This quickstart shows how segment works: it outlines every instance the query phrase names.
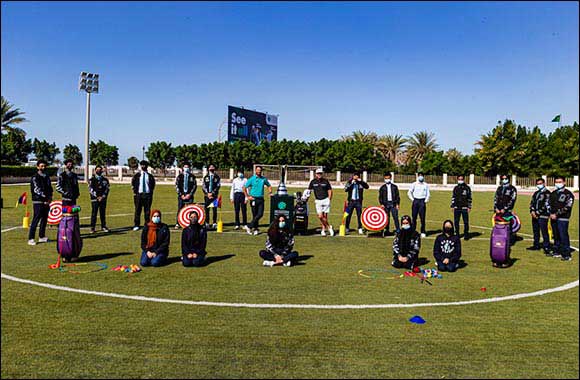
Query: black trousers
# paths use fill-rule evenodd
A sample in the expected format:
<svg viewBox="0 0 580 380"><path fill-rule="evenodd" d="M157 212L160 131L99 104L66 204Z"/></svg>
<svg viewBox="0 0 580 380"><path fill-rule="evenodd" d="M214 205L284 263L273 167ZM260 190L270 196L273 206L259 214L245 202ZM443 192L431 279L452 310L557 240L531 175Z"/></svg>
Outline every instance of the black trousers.
<svg viewBox="0 0 580 380"><path fill-rule="evenodd" d="M264 198L259 198L255 197L251 202L251 206L253 218L252 219L249 226L251 228L258 229L259 225L259 221L262 217L264 213Z"/></svg>
<svg viewBox="0 0 580 380"><path fill-rule="evenodd" d="M468 235L469 231L469 213L467 209L460 209L456 208L455 210L454 208L454 223L456 236L460 234L459 229L460 218L463 217L464 227L464 237Z"/></svg>
<svg viewBox="0 0 580 380"><path fill-rule="evenodd" d="M417 231L417 215L421 220L421 233L426 233L425 223L426 213L426 203L424 199L414 199L412 205L412 215L413 229Z"/></svg>
<svg viewBox="0 0 580 380"><path fill-rule="evenodd" d="M392 215L395 227L394 231L398 233L400 229L398 215L398 209L397 209L395 204L391 201L387 201L383 206L385 207L385 212L387 213L387 217L388 223L386 228L385 231L388 232L391 224L390 219L390 215Z"/></svg>
<svg viewBox="0 0 580 380"><path fill-rule="evenodd" d="M39 203L33 203L33 211L34 213L32 222L29 231L29 240L35 239L35 232L38 225L40 223L39 232L39 237L42 238L46 237L45 233L50 206L45 204Z"/></svg>
<svg viewBox="0 0 580 380"><path fill-rule="evenodd" d="M291 252L286 254L285 255L281 254L284 263L285 263L289 261L295 262L296 260L299 256L298 252L294 251ZM273 261L275 261L275 254L266 250L261 250L259 253L260 257L264 260Z"/></svg>
<svg viewBox="0 0 580 380"><path fill-rule="evenodd" d="M213 203L216 198L209 199L206 195L204 199L206 219L204 223L209 224L210 220L209 211L210 207L207 207L212 203ZM213 211L212 213L213 219L213 224L217 223L217 207L212 207Z"/></svg>
<svg viewBox="0 0 580 380"><path fill-rule="evenodd" d="M150 221L150 212L152 201L152 193L141 193L134 196L135 209L134 222L134 226L140 226L140 216L143 209L144 211L144 225Z"/></svg>
<svg viewBox="0 0 580 380"><path fill-rule="evenodd" d="M349 229L351 218L354 211L356 208L357 213L357 217L358 229L362 228L361 218L362 212L362 201L360 200L351 200L348 205L349 212L347 217L346 220L346 229Z"/></svg>
<svg viewBox="0 0 580 380"><path fill-rule="evenodd" d="M544 250L548 250L550 247L550 242L548 229L548 225L549 221L548 217L540 218L536 218L538 219L532 217L532 223L534 243L533 245L536 247L540 247L540 231L543 239L543 246L542 244Z"/></svg>
<svg viewBox="0 0 580 380"><path fill-rule="evenodd" d="M406 262L404 262L404 263L398 260L398 257L395 257L392 262L392 266L396 268L402 268L411 269L415 266L416 262L415 260L409 260Z"/></svg>
<svg viewBox="0 0 580 380"><path fill-rule="evenodd" d="M179 213L183 206L193 204L193 197L187 200L183 200L179 195L178 198L178 205L176 219L176 223L179 224Z"/></svg>
<svg viewBox="0 0 580 380"><path fill-rule="evenodd" d="M235 225L239 226L240 224L240 219L239 217L240 209L242 213L243 225L247 225L247 206L245 202L245 194L242 192L236 192L238 193L234 193L234 199L235 221Z"/></svg>
<svg viewBox="0 0 580 380"><path fill-rule="evenodd" d="M96 201L98 200L91 201L92 210L91 211L91 228L94 229L96 225L97 215L98 211L100 215L101 227L104 228L106 227L106 199L102 199L101 201Z"/></svg>

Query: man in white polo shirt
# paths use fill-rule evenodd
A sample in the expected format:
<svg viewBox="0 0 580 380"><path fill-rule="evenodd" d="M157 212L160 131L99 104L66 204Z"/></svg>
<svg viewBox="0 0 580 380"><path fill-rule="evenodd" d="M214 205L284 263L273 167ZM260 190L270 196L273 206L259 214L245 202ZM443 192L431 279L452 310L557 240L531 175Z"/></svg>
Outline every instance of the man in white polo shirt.
<svg viewBox="0 0 580 380"><path fill-rule="evenodd" d="M322 177L324 172L321 168L318 168L315 173L316 178L311 181L308 188L309 190L314 191L315 197L315 203L317 214L322 226L321 235L326 237L326 228L331 236L334 236L334 232L333 228L328 221L328 215L330 212L330 207L332 196L332 190L331 185L328 180Z"/></svg>
<svg viewBox="0 0 580 380"><path fill-rule="evenodd" d="M428 203L430 195L429 188L428 184L425 182L423 173L419 171L417 179L419 180L413 183L408 191L408 196L412 203L412 226L415 231L417 228L417 216L419 216L421 220L421 236L422 238L426 237L425 219L426 215L426 203Z"/></svg>

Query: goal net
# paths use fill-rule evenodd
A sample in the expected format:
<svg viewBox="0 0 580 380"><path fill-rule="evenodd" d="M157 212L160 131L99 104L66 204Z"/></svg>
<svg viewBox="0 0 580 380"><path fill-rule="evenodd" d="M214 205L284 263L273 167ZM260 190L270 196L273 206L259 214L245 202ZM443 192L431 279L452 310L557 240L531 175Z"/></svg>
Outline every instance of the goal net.
<svg viewBox="0 0 580 380"><path fill-rule="evenodd" d="M285 183L288 184L305 182L309 182L311 180L310 173L312 170L313 174L316 169L321 168L320 166L306 165L286 165L286 170ZM257 166L262 166L262 174L269 179L275 181L279 181L281 177L282 169L282 165L254 164L254 171Z"/></svg>

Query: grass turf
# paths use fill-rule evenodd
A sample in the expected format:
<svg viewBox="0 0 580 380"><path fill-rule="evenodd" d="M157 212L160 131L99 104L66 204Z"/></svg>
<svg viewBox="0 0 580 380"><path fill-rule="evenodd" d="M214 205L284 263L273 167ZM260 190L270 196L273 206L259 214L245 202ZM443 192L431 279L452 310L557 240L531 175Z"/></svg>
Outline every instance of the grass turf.
<svg viewBox="0 0 580 380"><path fill-rule="evenodd" d="M515 377L578 377L578 288L533 298L467 306L364 310L239 309L151 303L86 295L35 287L2 279L2 377L404 377ZM514 267L502 270L491 268L488 251L492 193L474 192L474 208L470 216L473 233L480 234L463 245L466 268L432 281L433 286L424 285L414 278L393 279L393 272L375 272L377 278L369 279L357 275L359 269L389 269L391 238L297 236L296 248L306 259L293 268L263 268L256 252L263 247L265 235L254 237L232 229L232 205L223 203L224 234L209 233L208 252L213 261L204 268L183 268L179 261L180 232L172 232L171 264L161 268L146 268L140 273L132 275L110 271L117 264L138 264L140 232L126 230L132 223L133 204L129 185L113 185L107 211L111 234L89 235L86 227L82 261L107 263L109 270L85 274L63 273L46 268L57 260L54 242L30 247L26 244L26 230L18 229L2 233L2 273L47 283L91 290L174 299L258 303L359 304L435 302L476 299L527 292L558 286L578 279L577 254L571 263L544 257L540 252L524 250L531 241L519 241L513 248ZM444 219L453 217L449 207L450 192L433 192L427 211L427 228L432 234L422 241L421 257L428 259L427 267L433 267L432 242ZM2 229L20 225L24 208L10 208L26 186L1 186L6 209L2 210ZM156 190L153 206L162 210L164 222L174 225L177 202L173 186L159 185ZM529 240L531 227L527 211L530 196L520 195L515 209L523 223L520 235ZM332 206L331 222L338 232L345 193L338 188ZM578 246L578 213L576 204L570 228L572 245ZM84 219L91 213L87 191L82 191L80 202ZM377 191L366 191L365 205L376 205ZM407 322L412 315L421 315L428 323L419 326ZM400 215L410 212L410 202L404 198ZM317 225L311 204L311 228ZM228 199L229 187L222 190L223 198ZM54 239L55 227L47 235ZM263 232L269 218L263 218Z"/></svg>

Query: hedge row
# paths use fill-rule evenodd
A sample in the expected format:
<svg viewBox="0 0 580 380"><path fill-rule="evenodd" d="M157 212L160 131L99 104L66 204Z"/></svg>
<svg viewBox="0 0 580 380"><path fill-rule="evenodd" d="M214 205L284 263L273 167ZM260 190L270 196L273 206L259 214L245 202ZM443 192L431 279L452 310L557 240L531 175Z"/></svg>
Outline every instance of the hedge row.
<svg viewBox="0 0 580 380"><path fill-rule="evenodd" d="M16 166L2 165L0 168L0 177L31 177L37 172L37 168L34 166ZM46 167L46 173L51 177L57 175L58 167Z"/></svg>

